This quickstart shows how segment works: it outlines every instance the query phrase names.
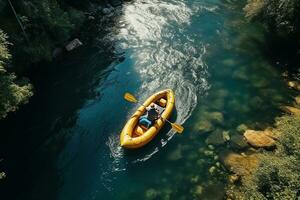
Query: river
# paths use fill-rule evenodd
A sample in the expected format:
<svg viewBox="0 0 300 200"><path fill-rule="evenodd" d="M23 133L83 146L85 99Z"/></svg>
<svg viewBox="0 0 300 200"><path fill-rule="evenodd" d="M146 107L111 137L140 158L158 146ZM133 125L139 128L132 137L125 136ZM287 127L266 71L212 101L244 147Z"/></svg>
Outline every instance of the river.
<svg viewBox="0 0 300 200"><path fill-rule="evenodd" d="M2 166L8 174L3 186L6 199L59 199L63 200L138 199L222 199L228 172L220 163L218 153L224 149L234 149L230 142L222 141L217 133L227 134L230 138L240 134L237 128L241 123L250 128L260 129L267 127L280 112L277 107L291 101L291 94L281 77L282 69L267 58L263 47L265 40L265 32L259 25L248 23L243 16L243 1L207 0L137 0L125 3L112 14L95 23L101 33L92 44L86 45L72 53L63 61L40 67L30 78L35 86L35 95L28 104L1 122L0 129L5 138L1 138ZM123 100L123 94L128 91L132 93L142 101L154 92L168 88L174 89L176 97L176 110L170 120L181 124L186 128L182 135L177 134L167 126L150 144L139 150L126 151L119 147L119 134L127 120L137 107ZM211 142L215 147L206 145Z"/></svg>

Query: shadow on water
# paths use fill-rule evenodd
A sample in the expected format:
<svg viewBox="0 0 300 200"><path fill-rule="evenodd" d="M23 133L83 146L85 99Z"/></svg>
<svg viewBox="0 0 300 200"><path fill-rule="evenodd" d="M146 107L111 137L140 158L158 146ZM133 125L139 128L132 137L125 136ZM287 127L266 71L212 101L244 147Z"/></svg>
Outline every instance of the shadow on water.
<svg viewBox="0 0 300 200"><path fill-rule="evenodd" d="M3 191L1 194L5 199L41 199L41 196L47 196L47 199L57 199L56 193L61 184L60 175L56 168L55 164L59 153L64 147L66 143L71 136L72 131L67 131L75 125L78 119L78 110L90 99L100 101L102 97L102 92L94 89L102 83L113 69L111 63L114 62L119 62L119 56L110 51L101 51L106 47L90 47L86 46L73 52L60 62L55 62L49 65L41 66L30 73L30 78L34 86L34 95L28 104L24 106L16 113L12 113L4 120L0 121L0 127L2 134L0 147L1 157L5 158L2 163L4 172L6 171L8 178L1 183ZM16 188L19 192L12 192Z"/></svg>

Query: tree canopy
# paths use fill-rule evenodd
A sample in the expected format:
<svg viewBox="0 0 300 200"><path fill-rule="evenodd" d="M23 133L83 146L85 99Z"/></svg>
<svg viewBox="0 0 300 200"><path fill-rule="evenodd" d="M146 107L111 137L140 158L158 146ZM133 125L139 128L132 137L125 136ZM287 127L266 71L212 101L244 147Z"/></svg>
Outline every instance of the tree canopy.
<svg viewBox="0 0 300 200"><path fill-rule="evenodd" d="M7 40L7 36L0 28L0 119L6 116L8 112L15 111L19 105L27 102L30 96L32 96L32 87L26 80L16 81L16 77L13 73L9 73L6 69L7 64L10 60L11 56L8 50L8 45L11 45Z"/></svg>

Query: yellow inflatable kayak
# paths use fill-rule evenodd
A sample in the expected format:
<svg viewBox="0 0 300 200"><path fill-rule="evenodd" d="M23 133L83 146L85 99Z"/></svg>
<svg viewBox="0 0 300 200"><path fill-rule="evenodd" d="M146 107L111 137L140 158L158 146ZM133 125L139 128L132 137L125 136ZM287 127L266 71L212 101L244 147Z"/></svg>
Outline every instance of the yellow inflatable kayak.
<svg viewBox="0 0 300 200"><path fill-rule="evenodd" d="M122 147L132 149L141 147L145 145L151 141L157 134L164 125L165 123L165 119L169 118L174 107L175 102L175 98L174 93L171 89L167 89L156 93L151 96L144 102L127 122L122 131L120 137L120 143ZM139 118L146 113L146 107L148 107L152 102L156 104L159 109L161 117L154 122L152 126L148 128L148 129L141 125L139 125Z"/></svg>

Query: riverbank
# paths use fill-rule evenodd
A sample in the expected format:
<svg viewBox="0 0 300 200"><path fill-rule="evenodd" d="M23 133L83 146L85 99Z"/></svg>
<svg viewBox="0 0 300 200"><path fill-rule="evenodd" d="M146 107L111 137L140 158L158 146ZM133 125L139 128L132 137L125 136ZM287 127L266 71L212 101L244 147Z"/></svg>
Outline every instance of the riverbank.
<svg viewBox="0 0 300 200"><path fill-rule="evenodd" d="M227 154L224 158L223 162L229 171L234 173L228 176L227 193L227 199L232 199L239 200L252 198L255 199L271 199L275 198L282 199L295 199L299 196L300 178L300 169L298 165L300 161L300 155L299 151L300 147L300 104L299 100L300 96L296 96L292 105L281 107L283 111L287 113L282 116L275 119L274 127L269 127L262 131L246 130L244 133L244 140L254 148L245 152L235 153L232 152ZM300 83L293 82L294 89L297 89L296 85Z"/></svg>
<svg viewBox="0 0 300 200"><path fill-rule="evenodd" d="M299 36L300 25L298 20L299 16L299 4L295 1L274 1L270 2L263 0L248 0L246 7L244 8L246 17L252 21L257 21L263 24L268 31L269 39L265 47L271 52L266 54L272 59L276 59L274 66L285 69L282 75L282 79L292 79L292 81L287 81L287 86L295 91L293 100L291 100L289 105L285 105L279 104L280 108L285 114L275 118L273 127L267 127L263 130L252 130L245 127L242 140L252 147L239 152L232 152L228 151L224 154L222 163L232 174L228 176L228 183L226 187L226 193L227 199L241 200L250 198L262 200L267 199L296 199L299 195L299 191L300 183L299 179L300 169L297 165L300 161L299 147L300 139L300 98L299 93L300 89L299 78ZM282 54L282 48L287 52Z"/></svg>

